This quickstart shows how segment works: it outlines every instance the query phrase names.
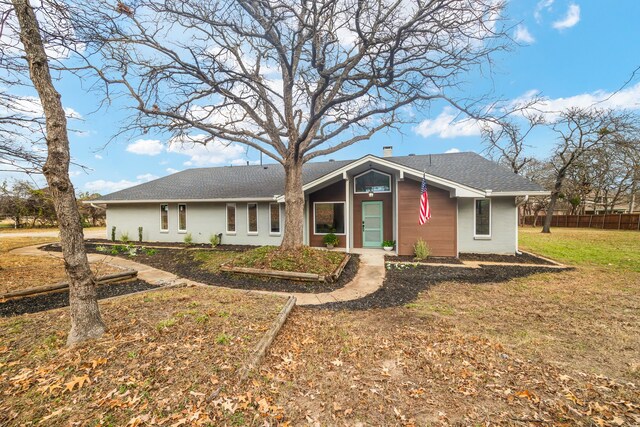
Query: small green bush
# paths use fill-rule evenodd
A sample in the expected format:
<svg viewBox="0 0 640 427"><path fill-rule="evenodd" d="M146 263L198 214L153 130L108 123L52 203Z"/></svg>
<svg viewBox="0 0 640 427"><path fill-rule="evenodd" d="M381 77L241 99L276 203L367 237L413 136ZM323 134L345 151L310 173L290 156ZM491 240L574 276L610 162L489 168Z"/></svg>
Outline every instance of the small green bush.
<svg viewBox="0 0 640 427"><path fill-rule="evenodd" d="M111 230L111 241L114 242L115 242L116 238L116 226L113 226Z"/></svg>
<svg viewBox="0 0 640 427"><path fill-rule="evenodd" d="M394 247L396 242L393 240L384 240L382 243L382 247Z"/></svg>
<svg viewBox="0 0 640 427"><path fill-rule="evenodd" d="M212 234L209 239L210 242L212 247L215 247L220 244L220 239L218 235L216 234Z"/></svg>
<svg viewBox="0 0 640 427"><path fill-rule="evenodd" d="M193 242L192 234L191 233L187 233L184 237L184 243L187 245L191 245Z"/></svg>
<svg viewBox="0 0 640 427"><path fill-rule="evenodd" d="M125 233L121 233L120 240L123 243L127 244L130 240L129 236L127 232L123 232Z"/></svg>
<svg viewBox="0 0 640 427"><path fill-rule="evenodd" d="M138 228L138 242L140 242L140 244L143 240L143 227L141 226L139 227Z"/></svg>
<svg viewBox="0 0 640 427"><path fill-rule="evenodd" d="M421 238L419 238L414 245L414 250L415 258L419 260L423 260L429 257L431 253L431 250L427 243Z"/></svg>
<svg viewBox="0 0 640 427"><path fill-rule="evenodd" d="M326 245L336 246L339 245L340 241L337 235L333 233L327 233L323 238L323 243Z"/></svg>

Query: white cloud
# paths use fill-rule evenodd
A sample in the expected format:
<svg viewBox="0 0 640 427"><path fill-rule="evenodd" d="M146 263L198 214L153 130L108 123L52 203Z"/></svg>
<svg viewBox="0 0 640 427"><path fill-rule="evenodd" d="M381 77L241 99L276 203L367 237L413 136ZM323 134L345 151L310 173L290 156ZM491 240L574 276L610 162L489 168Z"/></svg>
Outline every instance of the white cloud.
<svg viewBox="0 0 640 427"><path fill-rule="evenodd" d="M124 179L119 181L98 180L87 182L84 186L87 191L103 194L107 194L147 182L158 178L158 176L149 173L136 176L136 181L132 181Z"/></svg>
<svg viewBox="0 0 640 427"><path fill-rule="evenodd" d="M153 140L139 139L130 144L126 147L126 151L136 154L142 155L155 156L161 154L164 150L164 145L158 140Z"/></svg>
<svg viewBox="0 0 640 427"><path fill-rule="evenodd" d="M136 181L122 180L118 181L96 180L88 182L84 185L85 190L96 193L105 194L111 193L117 191L136 185L140 184L142 182Z"/></svg>
<svg viewBox="0 0 640 427"><path fill-rule="evenodd" d="M516 29L514 35L514 39L518 42L527 44L531 44L535 42L535 39L529 31L527 27L525 25L519 24Z"/></svg>
<svg viewBox="0 0 640 427"><path fill-rule="evenodd" d="M104 157L99 154L96 154L94 155L95 159L102 160L103 158Z"/></svg>
<svg viewBox="0 0 640 427"><path fill-rule="evenodd" d="M445 151L445 153L458 153L461 151L457 148L452 148L450 149Z"/></svg>
<svg viewBox="0 0 640 427"><path fill-rule="evenodd" d="M569 5L566 16L562 19L554 22L553 25L554 29L562 30L570 28L576 25L580 20L580 6L573 3Z"/></svg>
<svg viewBox="0 0 640 427"><path fill-rule="evenodd" d="M481 133L481 127L475 120L466 118L458 120L458 116L450 107L446 107L435 119L427 119L418 124L414 129L417 134L426 138L430 136L437 135L441 138L454 138L464 136L479 136Z"/></svg>
<svg viewBox="0 0 640 427"><path fill-rule="evenodd" d="M545 11L549 11L552 7L554 0L540 0L537 4L535 9L534 12L534 17L539 24L542 20L542 12Z"/></svg>
<svg viewBox="0 0 640 427"><path fill-rule="evenodd" d="M166 151L188 156L189 160L183 163L186 166L200 166L229 164L238 165L246 164L246 148L239 144L230 144L226 145L217 141L210 142L205 145L199 141L205 141L205 135L196 135L187 140L171 140Z"/></svg>
<svg viewBox="0 0 640 427"><path fill-rule="evenodd" d="M158 178L159 177L150 173L146 173L148 174L144 174L136 176L136 179L141 181L145 181L146 182L154 180Z"/></svg>
<svg viewBox="0 0 640 427"><path fill-rule="evenodd" d="M180 170L172 168L166 168L166 172L170 174L174 174L175 173L180 172Z"/></svg>

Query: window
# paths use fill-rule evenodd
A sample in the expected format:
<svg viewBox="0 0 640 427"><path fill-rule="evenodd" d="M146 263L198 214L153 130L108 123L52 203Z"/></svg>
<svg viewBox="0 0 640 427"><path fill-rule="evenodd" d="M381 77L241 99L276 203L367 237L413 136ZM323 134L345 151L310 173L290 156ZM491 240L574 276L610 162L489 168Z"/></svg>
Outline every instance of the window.
<svg viewBox="0 0 640 427"><path fill-rule="evenodd" d="M247 203L247 234L258 234L258 207L257 203Z"/></svg>
<svg viewBox="0 0 640 427"><path fill-rule="evenodd" d="M391 191L391 176L386 174L373 170L360 175L355 178L355 193L368 193L372 190L374 193L387 192Z"/></svg>
<svg viewBox="0 0 640 427"><path fill-rule="evenodd" d="M236 230L236 204L226 204L226 234L235 234Z"/></svg>
<svg viewBox="0 0 640 427"><path fill-rule="evenodd" d="M319 202L314 204L314 226L315 234L326 234L328 233L345 234L345 214L344 202Z"/></svg>
<svg viewBox="0 0 640 427"><path fill-rule="evenodd" d="M168 215L169 209L168 204L161 204L160 207L161 222L160 226L160 230L163 231L168 231L168 226L169 222L168 219Z"/></svg>
<svg viewBox="0 0 640 427"><path fill-rule="evenodd" d="M187 215L186 204L179 204L178 207L178 231L186 231L187 229Z"/></svg>
<svg viewBox="0 0 640 427"><path fill-rule="evenodd" d="M277 203L270 203L270 234L279 235L280 233L280 205Z"/></svg>
<svg viewBox="0 0 640 427"><path fill-rule="evenodd" d="M489 237L491 234L491 203L490 199L475 199L475 236Z"/></svg>

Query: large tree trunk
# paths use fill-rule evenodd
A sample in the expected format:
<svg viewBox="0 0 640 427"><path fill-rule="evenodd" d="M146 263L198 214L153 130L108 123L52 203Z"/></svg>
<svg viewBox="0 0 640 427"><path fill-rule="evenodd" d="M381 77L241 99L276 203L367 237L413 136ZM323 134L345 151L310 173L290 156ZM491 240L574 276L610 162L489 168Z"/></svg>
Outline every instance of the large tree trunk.
<svg viewBox="0 0 640 427"><path fill-rule="evenodd" d="M285 170L285 222L283 239L281 245L281 250L296 250L303 246L304 205L304 197L302 177L302 171L303 163L301 159L292 158L285 160L284 168Z"/></svg>
<svg viewBox="0 0 640 427"><path fill-rule="evenodd" d="M106 331L98 308L95 282L91 272L84 246L83 232L73 186L68 175L70 157L66 118L59 95L52 83L45 51L34 11L27 0L12 0L20 27L20 36L29 66L31 79L37 91L45 114L48 155L43 171L51 192L60 231L61 243L65 264L65 269L69 279L71 328L67 341L68 346L87 339L100 337Z"/></svg>

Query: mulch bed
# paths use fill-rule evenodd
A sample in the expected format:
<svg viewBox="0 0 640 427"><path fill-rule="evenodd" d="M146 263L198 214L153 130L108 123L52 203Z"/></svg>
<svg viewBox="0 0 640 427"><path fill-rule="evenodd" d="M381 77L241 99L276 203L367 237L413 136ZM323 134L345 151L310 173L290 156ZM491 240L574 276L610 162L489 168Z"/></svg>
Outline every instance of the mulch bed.
<svg viewBox="0 0 640 427"><path fill-rule="evenodd" d="M526 253L515 255L484 254L470 253L461 253L459 256L460 260L466 261L491 262L517 263L541 265L555 265L555 264L539 257Z"/></svg>
<svg viewBox="0 0 640 427"><path fill-rule="evenodd" d="M265 278L234 273L220 272L216 273L204 268L202 262L194 260L192 256L192 251L176 249L158 249L154 255L148 255L141 253L132 258L125 254L113 255L123 258L132 260L165 271L173 273L180 277L210 285L249 290L259 290L285 292L319 293L328 292L342 288L354 278L358 270L359 262L359 256L351 253L351 258L337 281L331 283L319 282L306 282L272 278ZM88 253L101 253L95 250L97 245L87 242L86 247ZM47 245L42 248L48 250L61 250L53 245Z"/></svg>
<svg viewBox="0 0 640 427"><path fill-rule="evenodd" d="M49 293L18 299L12 299L0 304L0 317L5 317L29 313L33 313L69 306L69 291L59 292ZM98 299L102 299L158 288L158 287L141 280L136 280L127 282L99 285L97 288Z"/></svg>
<svg viewBox="0 0 640 427"><path fill-rule="evenodd" d="M385 262L420 262L438 264L456 264L458 265L463 264L461 260L453 257L429 257L423 260L416 260L414 256L410 255L400 255L396 256L390 255L385 255Z"/></svg>
<svg viewBox="0 0 640 427"><path fill-rule="evenodd" d="M312 307L314 308L344 310L367 310L375 308L383 308L401 306L415 300L419 293L439 283L446 282L457 282L462 285L467 284L496 283L505 282L514 278L523 277L538 273L557 273L561 270L539 267L487 265L480 268L466 268L439 266L428 266L421 265L405 267L400 269L394 268L387 269L385 279L382 287L373 293L358 300L330 303Z"/></svg>
<svg viewBox="0 0 640 427"><path fill-rule="evenodd" d="M135 246L156 247L160 247L173 248L178 247L188 249L204 249L230 251L244 251L255 248L255 246L247 245L233 245L223 244L217 245L214 249L209 243L194 243L188 245L183 242L143 242L131 241L125 244L125 243L118 241L113 241L106 239L86 239L87 243L97 244L106 246L111 245L122 245L131 244Z"/></svg>

